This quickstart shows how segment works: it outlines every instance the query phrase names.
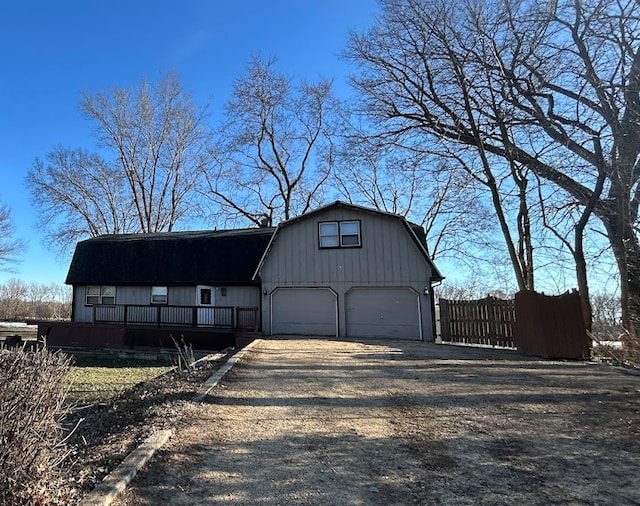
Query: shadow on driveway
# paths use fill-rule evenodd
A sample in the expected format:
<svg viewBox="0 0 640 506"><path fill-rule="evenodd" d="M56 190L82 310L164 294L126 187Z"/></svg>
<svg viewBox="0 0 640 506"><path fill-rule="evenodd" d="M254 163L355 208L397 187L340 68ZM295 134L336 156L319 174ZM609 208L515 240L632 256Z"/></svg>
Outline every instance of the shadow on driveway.
<svg viewBox="0 0 640 506"><path fill-rule="evenodd" d="M364 504L640 504L640 488L636 485L640 450L640 378L611 367L583 362L542 361L518 356L515 352L409 342L347 341L312 339L261 340L210 394L204 403L189 405L173 440L138 476L118 504L148 504Z"/></svg>

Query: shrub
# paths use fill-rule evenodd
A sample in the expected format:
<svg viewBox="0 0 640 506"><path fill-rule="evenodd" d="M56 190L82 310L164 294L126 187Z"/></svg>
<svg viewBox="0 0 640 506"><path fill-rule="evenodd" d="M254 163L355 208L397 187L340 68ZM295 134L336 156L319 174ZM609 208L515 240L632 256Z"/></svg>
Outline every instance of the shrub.
<svg viewBox="0 0 640 506"><path fill-rule="evenodd" d="M68 502L69 497L63 497L65 488L59 486L63 478L59 470L59 465L65 457L64 436L61 422L65 412L63 405L66 388L66 378L70 368L70 358L60 353L53 354L45 349L33 352L0 350L0 504L9 506L18 505L63 504Z"/></svg>

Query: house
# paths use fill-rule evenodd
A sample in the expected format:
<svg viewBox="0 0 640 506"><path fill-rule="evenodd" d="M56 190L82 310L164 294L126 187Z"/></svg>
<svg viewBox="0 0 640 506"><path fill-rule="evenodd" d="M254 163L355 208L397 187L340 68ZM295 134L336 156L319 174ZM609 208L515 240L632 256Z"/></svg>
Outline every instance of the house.
<svg viewBox="0 0 640 506"><path fill-rule="evenodd" d="M239 332L260 332L265 335L295 334L361 338L372 337L432 340L434 335L433 295L431 287L443 278L428 256L423 230L399 216L338 201L282 223L277 227L229 230L100 236L77 243L66 281L73 287L72 323L64 324L43 323L39 332L48 336L49 345L117 348L171 345L171 336L183 336L197 348L217 348Z"/></svg>
<svg viewBox="0 0 640 506"><path fill-rule="evenodd" d="M252 279L261 281L263 297L262 304L262 330L265 335L291 334L322 335L340 337L373 337L433 340L434 324L432 285L443 279L427 253L425 236L422 227L411 225L401 216L340 202L336 202L280 224L277 228Z"/></svg>

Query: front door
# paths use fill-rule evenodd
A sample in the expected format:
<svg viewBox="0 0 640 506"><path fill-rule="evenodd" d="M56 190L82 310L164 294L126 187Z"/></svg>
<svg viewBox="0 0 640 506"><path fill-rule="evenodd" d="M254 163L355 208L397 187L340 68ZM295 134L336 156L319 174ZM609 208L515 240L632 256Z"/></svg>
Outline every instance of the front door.
<svg viewBox="0 0 640 506"><path fill-rule="evenodd" d="M197 325L214 325L215 288L214 286L198 285L196 291L197 316L198 318Z"/></svg>

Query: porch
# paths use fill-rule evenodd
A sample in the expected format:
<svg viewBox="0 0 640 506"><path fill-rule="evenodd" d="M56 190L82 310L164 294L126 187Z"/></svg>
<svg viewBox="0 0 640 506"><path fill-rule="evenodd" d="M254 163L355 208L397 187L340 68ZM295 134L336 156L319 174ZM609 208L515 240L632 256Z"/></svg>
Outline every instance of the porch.
<svg viewBox="0 0 640 506"><path fill-rule="evenodd" d="M210 328L233 331L258 332L260 324L259 307L209 306L146 305L117 304L115 305L94 305L92 309L92 322L96 324L120 324L126 326L137 326L142 325L160 327L169 326Z"/></svg>
<svg viewBox="0 0 640 506"><path fill-rule="evenodd" d="M123 349L144 349L174 348L174 340L190 345L196 350L219 350L231 346L241 347L256 336L260 329L259 307L212 306L208 307L195 306L139 305L95 305L92 310L93 314L93 322L38 322L38 335L46 338L47 347L54 348Z"/></svg>

